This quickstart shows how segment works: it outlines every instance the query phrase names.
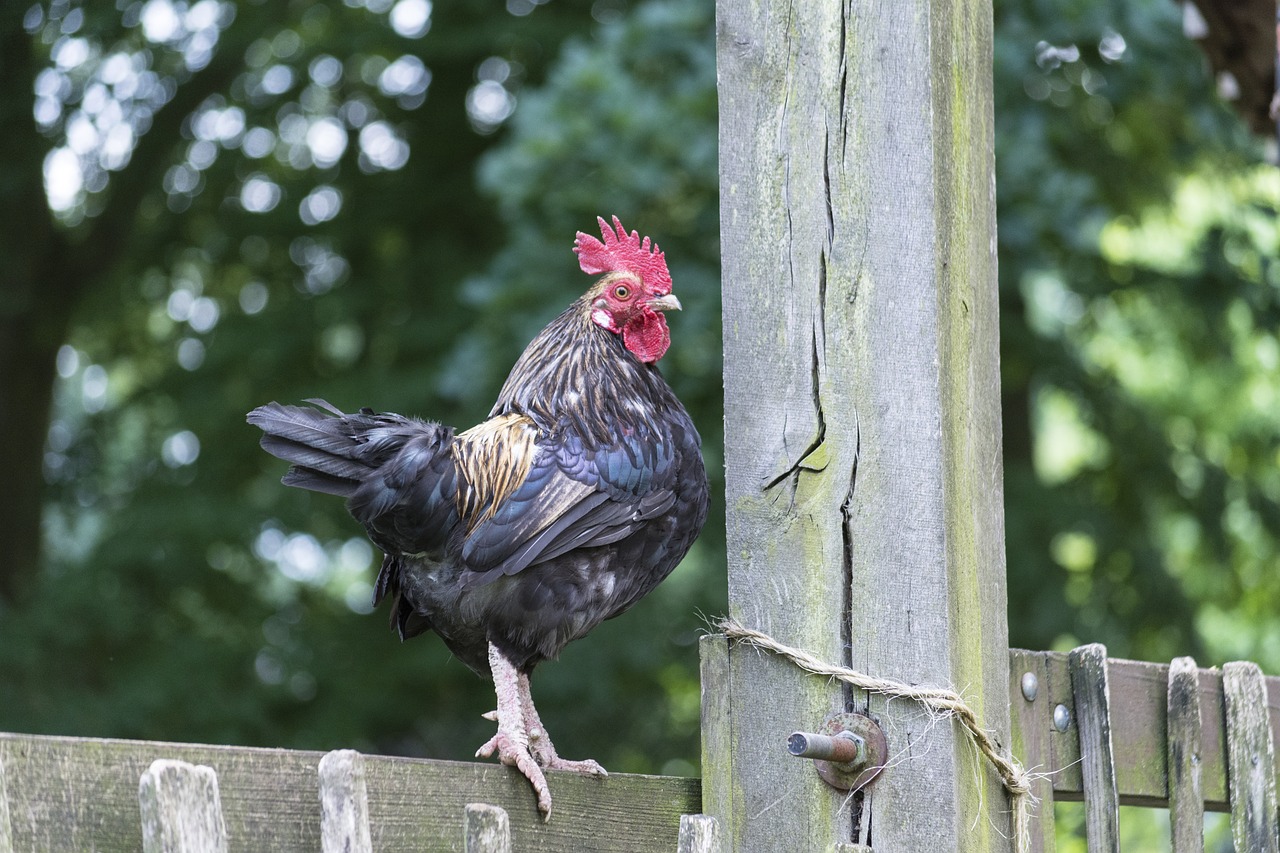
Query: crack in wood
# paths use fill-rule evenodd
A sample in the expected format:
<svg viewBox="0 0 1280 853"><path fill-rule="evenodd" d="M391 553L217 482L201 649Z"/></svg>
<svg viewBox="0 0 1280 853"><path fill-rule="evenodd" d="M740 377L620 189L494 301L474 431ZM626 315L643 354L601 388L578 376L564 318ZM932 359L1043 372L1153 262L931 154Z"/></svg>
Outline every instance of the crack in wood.
<svg viewBox="0 0 1280 853"><path fill-rule="evenodd" d="M816 415L817 425L815 436L796 460L780 473L764 483L762 491L767 492L785 481L789 481L791 508L794 509L795 497L801 470L822 471L826 466L825 458L818 455L824 444L826 436L826 423L821 400L820 385L821 366L817 338L818 334L816 325L812 332L810 375L811 379L811 397ZM784 448L786 441L784 432Z"/></svg>

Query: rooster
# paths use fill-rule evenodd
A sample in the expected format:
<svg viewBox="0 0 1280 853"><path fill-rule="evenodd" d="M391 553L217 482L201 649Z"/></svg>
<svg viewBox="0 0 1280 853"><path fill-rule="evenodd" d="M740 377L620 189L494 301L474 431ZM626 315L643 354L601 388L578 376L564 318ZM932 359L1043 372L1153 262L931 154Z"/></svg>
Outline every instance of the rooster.
<svg viewBox="0 0 1280 853"><path fill-rule="evenodd" d="M534 668L607 619L623 613L662 581L686 554L705 522L709 490L696 428L656 366L671 342L663 311L679 308L663 252L613 218L612 226L599 218L603 242L579 231L574 246L582 271L602 277L530 342L507 378L487 420L462 432L437 423L364 409L348 415L319 399L310 408L268 403L246 417L265 432L260 443L270 453L292 464L282 483L346 498L349 511L385 555L375 585L374 603L390 597L392 621L402 640L433 629L462 662L495 684L497 733L475 753L517 768L532 784L544 820L551 814L551 796L543 769L607 776L594 760L572 761L559 757L533 704L529 679Z"/></svg>

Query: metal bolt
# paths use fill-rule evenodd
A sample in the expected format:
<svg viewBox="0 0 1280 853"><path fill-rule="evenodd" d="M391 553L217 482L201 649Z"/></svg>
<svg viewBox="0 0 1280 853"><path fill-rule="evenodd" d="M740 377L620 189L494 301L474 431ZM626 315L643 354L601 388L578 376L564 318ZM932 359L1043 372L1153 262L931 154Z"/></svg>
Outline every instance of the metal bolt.
<svg viewBox="0 0 1280 853"><path fill-rule="evenodd" d="M883 731L873 719L864 715L850 712L831 715L825 719L818 733L798 731L790 735L787 742L788 752L794 756L812 759L817 773L826 783L841 791L859 790L869 784L880 773L888 759L888 745Z"/></svg>
<svg viewBox="0 0 1280 853"><path fill-rule="evenodd" d="M830 736L821 734L798 732L791 734L788 740L788 750L793 756L830 761L834 763L853 766L865 763L866 747L865 740L857 735L846 731Z"/></svg>
<svg viewBox="0 0 1280 853"><path fill-rule="evenodd" d="M1021 690L1025 700L1028 702L1034 702L1038 693L1038 678L1033 672L1025 672L1021 678Z"/></svg>
<svg viewBox="0 0 1280 853"><path fill-rule="evenodd" d="M1064 732L1069 728L1071 721L1071 712L1064 704L1058 704L1053 711L1053 723L1056 730L1060 732Z"/></svg>

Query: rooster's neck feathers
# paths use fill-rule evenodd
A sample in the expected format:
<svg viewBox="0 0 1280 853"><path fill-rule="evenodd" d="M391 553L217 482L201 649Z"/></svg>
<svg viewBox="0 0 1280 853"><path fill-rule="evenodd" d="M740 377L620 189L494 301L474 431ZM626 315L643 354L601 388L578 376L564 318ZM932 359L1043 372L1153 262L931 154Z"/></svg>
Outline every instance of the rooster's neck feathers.
<svg viewBox="0 0 1280 853"><path fill-rule="evenodd" d="M626 349L619 335L597 326L591 319L592 304L590 291L549 324L527 347L512 369L489 416L516 414L528 416L542 429L550 431L572 430L589 446L597 446L615 440L620 429L652 435L658 433L657 419L666 412L681 408L655 365L643 363Z"/></svg>

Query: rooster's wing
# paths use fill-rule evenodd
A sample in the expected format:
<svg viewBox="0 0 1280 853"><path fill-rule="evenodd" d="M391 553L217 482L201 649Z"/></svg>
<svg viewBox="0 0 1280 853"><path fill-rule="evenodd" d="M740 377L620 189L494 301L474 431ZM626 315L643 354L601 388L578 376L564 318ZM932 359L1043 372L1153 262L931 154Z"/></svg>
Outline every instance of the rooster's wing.
<svg viewBox="0 0 1280 853"><path fill-rule="evenodd" d="M471 527L463 542L460 556L467 571L463 584L471 588L555 558L573 550L613 544L637 531L648 521L667 512L675 504L673 443L656 437L620 436L611 444L590 448L570 432L549 435L538 431L526 418L518 428L510 427L489 438L483 453L488 462L462 468L463 479L480 486L480 480L499 485L480 488L491 498L472 512ZM463 444L469 437L458 436Z"/></svg>

